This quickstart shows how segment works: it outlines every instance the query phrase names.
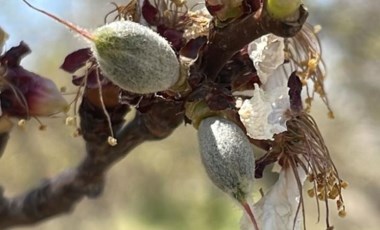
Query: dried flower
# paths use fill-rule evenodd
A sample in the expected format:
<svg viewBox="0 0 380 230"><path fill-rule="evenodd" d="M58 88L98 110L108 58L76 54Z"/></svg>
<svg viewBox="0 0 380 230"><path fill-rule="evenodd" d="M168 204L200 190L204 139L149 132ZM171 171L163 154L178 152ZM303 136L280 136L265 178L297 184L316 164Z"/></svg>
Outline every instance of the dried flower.
<svg viewBox="0 0 380 230"><path fill-rule="evenodd" d="M321 46L317 33L321 30L320 26L313 26L309 24L305 24L299 33L298 33L292 38L285 39L285 51L287 60L290 61L291 71L297 71L297 75L301 78L303 84L306 88L306 92L307 96L305 100L306 107L305 110L310 111L312 102L314 99L315 94L318 94L327 107L329 118L335 117L329 104L328 98L325 91L324 83L326 76L325 66L322 59Z"/></svg>
<svg viewBox="0 0 380 230"><path fill-rule="evenodd" d="M27 118L30 116L49 116L57 113L66 111L68 104L61 94L59 90L52 80L39 76L39 75L24 69L20 64L20 62L23 56L30 52L29 48L25 43L21 42L19 46L9 49L4 55L0 56L0 65L6 66L6 73L2 80L4 82L1 95L2 101L1 107L4 113L13 116Z"/></svg>
<svg viewBox="0 0 380 230"><path fill-rule="evenodd" d="M309 181L314 186L308 190L308 194L316 199L318 214L320 210L319 203L321 201L326 205L326 226L330 227L328 212L329 208L327 199L336 200L338 207L338 213L345 211L345 208L341 191L345 183L340 177L336 168L331 158L328 150L313 118L305 112L300 112L293 116L287 123L288 131L282 133L280 137L275 140L273 148L281 150L279 157L279 162L284 168L288 167L292 168L298 181L302 181L305 172ZM299 187L300 195L302 192L302 186L299 182ZM303 208L303 198L301 195L301 204ZM298 168L302 168L303 172L298 170ZM303 216L305 214L302 207Z"/></svg>

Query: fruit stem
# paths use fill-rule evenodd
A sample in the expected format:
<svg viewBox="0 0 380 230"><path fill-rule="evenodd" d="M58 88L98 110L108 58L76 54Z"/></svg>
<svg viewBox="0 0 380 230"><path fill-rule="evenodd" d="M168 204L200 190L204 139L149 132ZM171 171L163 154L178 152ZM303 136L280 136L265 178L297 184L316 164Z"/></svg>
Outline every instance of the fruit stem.
<svg viewBox="0 0 380 230"><path fill-rule="evenodd" d="M94 42L94 37L87 31L83 29L82 29L75 25L69 22L59 18L56 16L43 10L36 7L32 5L27 1L25 0L21 0L31 8L53 19L66 26L74 31L78 33L87 39L93 42Z"/></svg>
<svg viewBox="0 0 380 230"><path fill-rule="evenodd" d="M259 228L256 220L252 211L252 210L249 205L248 202L242 202L242 205L244 209L250 218L253 224L255 230L259 230Z"/></svg>

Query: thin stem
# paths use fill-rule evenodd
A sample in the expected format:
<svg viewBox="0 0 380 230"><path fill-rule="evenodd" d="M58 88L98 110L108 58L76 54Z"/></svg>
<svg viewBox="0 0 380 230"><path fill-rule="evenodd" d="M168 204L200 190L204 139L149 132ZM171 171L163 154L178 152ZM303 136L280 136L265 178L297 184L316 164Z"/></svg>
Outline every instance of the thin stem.
<svg viewBox="0 0 380 230"><path fill-rule="evenodd" d="M56 16L50 13L36 7L32 5L27 1L25 0L21 0L31 8L53 19L73 30L87 39L93 42L94 42L94 38L89 32L84 29L82 29L75 25Z"/></svg>

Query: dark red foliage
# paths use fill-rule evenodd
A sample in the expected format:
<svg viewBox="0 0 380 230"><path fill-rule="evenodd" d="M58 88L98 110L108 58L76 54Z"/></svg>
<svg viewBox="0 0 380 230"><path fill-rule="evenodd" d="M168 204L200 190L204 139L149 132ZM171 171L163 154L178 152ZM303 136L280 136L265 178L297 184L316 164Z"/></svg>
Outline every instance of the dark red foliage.
<svg viewBox="0 0 380 230"><path fill-rule="evenodd" d="M218 82L222 82L231 86L231 91L240 91L253 89L254 83L261 85L261 83L251 59L250 59L246 49L242 49L234 55L232 59L229 61L227 63L220 72L218 76Z"/></svg>
<svg viewBox="0 0 380 230"><path fill-rule="evenodd" d="M210 109L216 111L224 110L229 109L234 109L235 107L235 100L233 96L231 95L230 91L224 88L212 88L212 89L206 97L205 100Z"/></svg>
<svg viewBox="0 0 380 230"><path fill-rule="evenodd" d="M241 91L254 89L254 84L256 83L260 85L261 85L260 79L256 73L247 73L247 74L234 78L232 84L232 90L235 91Z"/></svg>
<svg viewBox="0 0 380 230"><path fill-rule="evenodd" d="M13 47L7 51L4 55L0 56L0 61L1 65L6 66L10 68L19 66L21 59L32 51L30 49L24 42L20 42L19 46L15 47Z"/></svg>
<svg viewBox="0 0 380 230"><path fill-rule="evenodd" d="M20 117L27 117L30 115L29 112L30 111L29 106L33 101L35 92L41 85L42 78L38 75L26 70L20 66L15 68L9 69L6 77L10 82L16 91L14 91L9 87L7 87L2 91L0 99L1 99L1 107L3 112L11 116ZM25 101L22 99L25 98Z"/></svg>
<svg viewBox="0 0 380 230"><path fill-rule="evenodd" d="M207 37L206 36L202 36L194 39L189 40L186 44L186 45L182 47L180 51L180 55L181 55L188 58L195 59L197 58L199 50L201 49L201 47L205 45L207 41Z"/></svg>
<svg viewBox="0 0 380 230"><path fill-rule="evenodd" d="M144 18L149 24L154 26L158 24L158 18L157 20L158 13L158 9L153 6L149 1L150 0L145 0L143 1L142 10L142 14Z"/></svg>
<svg viewBox="0 0 380 230"><path fill-rule="evenodd" d="M66 56L64 62L60 68L69 73L73 73L82 68L86 66L86 64L90 63L90 66L86 70L84 74L79 76L73 74L72 83L77 86L86 85L87 88L98 88L99 86L97 77L99 76L99 79L102 85L112 84L104 75L102 75L101 71L97 64L95 59L92 54L91 50L88 48L84 48L73 52ZM84 82L86 78L88 81Z"/></svg>
<svg viewBox="0 0 380 230"><path fill-rule="evenodd" d="M200 87L196 89L187 97L187 101L189 102L193 102L200 101L204 100L211 110L218 111L227 109L231 109L235 107L235 102L234 98L229 90L218 85L214 83L209 82L207 83L203 83Z"/></svg>
<svg viewBox="0 0 380 230"><path fill-rule="evenodd" d="M153 26L157 26L157 33L161 35L163 37L168 41L169 41L173 49L177 52L185 45L185 40L183 37L183 33L184 33L182 29L176 28L176 26L171 25L169 26L166 19L164 18L160 18L159 15L159 10L148 1L150 0L144 0L142 8L142 15L149 25ZM184 20L185 20L184 16L180 16L179 19Z"/></svg>
<svg viewBox="0 0 380 230"><path fill-rule="evenodd" d="M302 88L303 86L301 81L297 75L296 72L293 72L289 78L288 82L289 92L288 92L290 99L290 106L292 111L299 112L303 110L302 99L301 94Z"/></svg>
<svg viewBox="0 0 380 230"><path fill-rule="evenodd" d="M251 12L255 12L260 9L262 2L262 0L246 0L246 2L245 0L246 4L250 5L251 9Z"/></svg>
<svg viewBox="0 0 380 230"><path fill-rule="evenodd" d="M174 50L178 52L183 46L185 42L185 40L183 37L183 31L180 31L175 29L169 28L163 25L159 25L158 27L157 25L157 33L161 35L163 37L169 42Z"/></svg>
<svg viewBox="0 0 380 230"><path fill-rule="evenodd" d="M44 113L55 109L50 110L44 107L43 103L57 102L58 107L60 103L64 103L62 98L55 85L51 80L29 71L20 66L21 59L30 52L29 47L22 41L18 46L13 47L0 57L0 65L7 69L4 77L3 75L1 93L1 108L3 112L11 116L24 117L29 117L29 115L49 115Z"/></svg>
<svg viewBox="0 0 380 230"><path fill-rule="evenodd" d="M93 57L92 53L90 49L91 48L82 48L84 49L80 49L66 56L66 57L63 64L62 64L60 68L67 72L72 73L83 67L84 67L91 57Z"/></svg>

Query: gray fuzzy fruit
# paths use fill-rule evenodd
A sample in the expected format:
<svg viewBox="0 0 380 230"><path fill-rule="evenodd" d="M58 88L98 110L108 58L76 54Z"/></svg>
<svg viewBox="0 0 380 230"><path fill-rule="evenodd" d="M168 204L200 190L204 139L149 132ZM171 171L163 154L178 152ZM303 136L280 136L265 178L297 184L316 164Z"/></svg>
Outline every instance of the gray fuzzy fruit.
<svg viewBox="0 0 380 230"><path fill-rule="evenodd" d="M147 27L131 21L116 21L109 24L99 27L91 34L93 39L92 50L96 58L103 73L115 84L125 90L136 93L143 94L166 90L175 84L179 77L180 67L177 57L167 40L166 40L158 34Z"/></svg>
<svg viewBox="0 0 380 230"><path fill-rule="evenodd" d="M168 89L176 83L179 78L180 72L180 64L175 53L168 42L158 34L147 27L131 21L116 21L100 27L96 29L91 33L73 24L43 10L35 7L25 0L22 1L33 9L61 23L90 41L94 55L99 63L100 68L109 80L123 89L134 93L143 94L152 93Z"/></svg>
<svg viewBox="0 0 380 230"><path fill-rule="evenodd" d="M198 131L198 136L202 160L204 166L212 182L219 188L240 202L244 202L252 190L252 186L254 179L255 161L251 145L245 133L234 123L226 119L219 117L210 117L201 121Z"/></svg>

